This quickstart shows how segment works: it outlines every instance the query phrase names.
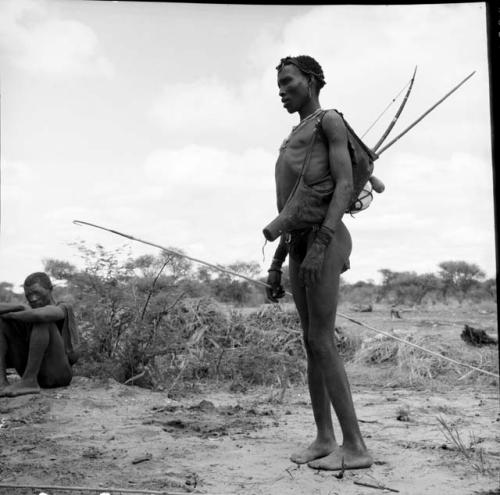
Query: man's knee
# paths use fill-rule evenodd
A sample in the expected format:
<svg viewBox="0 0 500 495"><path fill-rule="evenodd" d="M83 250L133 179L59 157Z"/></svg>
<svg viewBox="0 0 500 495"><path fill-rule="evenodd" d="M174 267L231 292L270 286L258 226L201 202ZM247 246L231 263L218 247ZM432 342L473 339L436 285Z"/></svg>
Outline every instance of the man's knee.
<svg viewBox="0 0 500 495"><path fill-rule="evenodd" d="M308 334L304 341L307 354L311 357L319 360L326 359L331 359L331 353L335 350L335 346L334 342L333 337L330 332L318 334L316 333L312 334Z"/></svg>

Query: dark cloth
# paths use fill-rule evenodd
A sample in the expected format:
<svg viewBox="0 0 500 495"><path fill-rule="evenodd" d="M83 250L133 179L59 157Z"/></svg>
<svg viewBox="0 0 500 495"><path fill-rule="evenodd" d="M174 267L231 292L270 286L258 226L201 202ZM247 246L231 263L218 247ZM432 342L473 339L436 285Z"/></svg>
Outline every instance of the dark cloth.
<svg viewBox="0 0 500 495"><path fill-rule="evenodd" d="M67 303L61 302L56 304L61 307L65 312L65 319L56 322L57 325L63 339L65 349L70 365L72 365L77 362L79 355L78 349L80 345L80 338L76 321L72 306Z"/></svg>
<svg viewBox="0 0 500 495"><path fill-rule="evenodd" d="M289 256L297 263L301 264L306 256L308 249L314 240L316 231L319 230L319 225L308 228L290 232L287 241L289 245ZM341 273L343 273L350 268L350 262L348 257L344 263Z"/></svg>

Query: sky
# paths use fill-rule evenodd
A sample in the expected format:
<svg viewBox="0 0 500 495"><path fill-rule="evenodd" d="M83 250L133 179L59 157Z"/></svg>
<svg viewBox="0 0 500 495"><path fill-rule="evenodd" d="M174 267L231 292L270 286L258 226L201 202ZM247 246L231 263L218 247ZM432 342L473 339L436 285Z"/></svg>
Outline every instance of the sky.
<svg viewBox="0 0 500 495"><path fill-rule="evenodd" d="M409 80L418 65L415 82L404 111L386 142L403 130L470 73L474 76L375 161L375 173L387 186L366 211L344 219L353 239L351 269L342 276L346 282L381 280L379 269L435 274L441 261L460 260L477 264L490 278L496 274L486 14L484 3L379 6L345 5L302 6L36 0L0 0L1 193L0 279L19 287L27 274L43 269L43 259L56 258L82 266L74 243L84 240L90 247L98 243L111 250L124 246L134 255L159 252L153 248L100 230L74 225L75 219L102 225L215 264L256 261L266 272L277 244L264 242L262 230L276 215L274 168L280 144L300 118L285 111L278 96L275 67L283 56L309 54L322 65L327 83L320 94L321 107L338 109L359 135L363 135ZM362 139L372 147L388 126L401 100L401 95Z"/></svg>

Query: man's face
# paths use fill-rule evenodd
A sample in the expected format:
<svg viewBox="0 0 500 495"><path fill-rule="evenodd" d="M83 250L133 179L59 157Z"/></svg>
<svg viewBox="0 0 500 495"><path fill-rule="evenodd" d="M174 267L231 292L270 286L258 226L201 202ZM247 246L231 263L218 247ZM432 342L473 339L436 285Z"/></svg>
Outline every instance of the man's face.
<svg viewBox="0 0 500 495"><path fill-rule="evenodd" d="M34 284L24 287L25 296L29 304L33 308L37 308L45 306L51 304L51 290L44 287L38 283L34 283Z"/></svg>
<svg viewBox="0 0 500 495"><path fill-rule="evenodd" d="M308 80L304 74L293 64L287 64L278 73L277 83L278 81L279 94L284 106L290 114L297 111L308 101L309 97Z"/></svg>

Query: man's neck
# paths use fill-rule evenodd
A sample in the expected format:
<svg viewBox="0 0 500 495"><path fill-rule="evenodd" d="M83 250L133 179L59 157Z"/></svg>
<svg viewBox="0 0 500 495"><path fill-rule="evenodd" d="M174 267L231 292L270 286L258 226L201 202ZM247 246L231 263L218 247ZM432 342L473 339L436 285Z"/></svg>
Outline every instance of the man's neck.
<svg viewBox="0 0 500 495"><path fill-rule="evenodd" d="M307 104L302 107L299 111L300 120L303 120L316 111L321 108L319 102L317 98L313 99L311 99Z"/></svg>

